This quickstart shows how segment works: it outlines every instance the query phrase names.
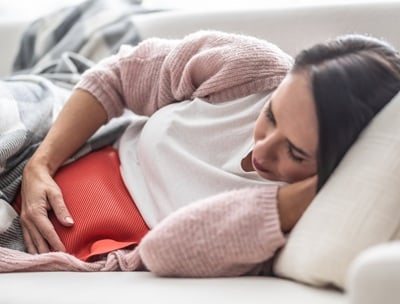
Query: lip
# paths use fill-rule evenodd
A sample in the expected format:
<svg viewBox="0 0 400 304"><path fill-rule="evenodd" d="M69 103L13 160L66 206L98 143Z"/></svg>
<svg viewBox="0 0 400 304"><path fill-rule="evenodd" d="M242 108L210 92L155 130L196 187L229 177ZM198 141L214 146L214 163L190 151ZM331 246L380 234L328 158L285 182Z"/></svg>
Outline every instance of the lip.
<svg viewBox="0 0 400 304"><path fill-rule="evenodd" d="M254 157L252 160L253 164L253 165L257 170L262 172L271 174L271 171L270 171L262 166Z"/></svg>

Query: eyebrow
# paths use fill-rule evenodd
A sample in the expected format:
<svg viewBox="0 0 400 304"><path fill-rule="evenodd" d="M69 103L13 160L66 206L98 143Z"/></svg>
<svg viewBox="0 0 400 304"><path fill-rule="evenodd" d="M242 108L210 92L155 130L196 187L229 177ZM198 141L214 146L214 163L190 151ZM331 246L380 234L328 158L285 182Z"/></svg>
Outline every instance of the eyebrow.
<svg viewBox="0 0 400 304"><path fill-rule="evenodd" d="M310 158L310 155L300 148L295 145L287 138L286 139L286 140L290 148L294 150L298 153L307 158ZM272 97L270 100L269 106L269 110L268 110L273 118L276 126L278 125L276 119L276 118L272 109Z"/></svg>

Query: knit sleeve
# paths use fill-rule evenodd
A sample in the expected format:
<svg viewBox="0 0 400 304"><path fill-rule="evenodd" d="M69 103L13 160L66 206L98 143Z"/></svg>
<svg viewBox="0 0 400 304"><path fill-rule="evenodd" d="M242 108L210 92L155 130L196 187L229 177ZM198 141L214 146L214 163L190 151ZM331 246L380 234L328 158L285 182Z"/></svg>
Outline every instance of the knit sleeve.
<svg viewBox="0 0 400 304"><path fill-rule="evenodd" d="M136 47L128 46L122 46L119 53L104 60L84 74L77 87L89 91L106 109L109 119L122 113L125 107L140 115L150 115L161 107L174 102L191 99L198 97L213 102L226 101L262 91L274 89L281 81L293 63L291 57L274 45L266 41L247 36L223 33L216 31L200 31L189 35L181 40L173 40L154 38L145 40Z"/></svg>
<svg viewBox="0 0 400 304"><path fill-rule="evenodd" d="M167 217L143 238L139 246L140 257L147 269L156 274L162 276L195 277L209 277L236 276L254 273L254 269L259 269L261 264L272 257L276 250L286 242L280 228L276 199L277 186L268 186L263 188L248 188L226 192L197 202L181 209Z"/></svg>

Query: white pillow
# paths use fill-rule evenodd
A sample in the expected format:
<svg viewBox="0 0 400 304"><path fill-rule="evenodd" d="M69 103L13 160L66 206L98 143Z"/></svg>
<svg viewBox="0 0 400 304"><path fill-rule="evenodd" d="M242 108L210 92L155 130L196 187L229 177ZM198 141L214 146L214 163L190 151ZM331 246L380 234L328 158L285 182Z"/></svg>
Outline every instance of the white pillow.
<svg viewBox="0 0 400 304"><path fill-rule="evenodd" d="M348 269L355 257L368 247L400 237L400 93L389 104L384 107L363 132L347 153L337 168L311 204L290 234L286 245L278 254L274 263L274 271L277 276L289 278L316 286L333 285L340 288L345 288L345 280Z"/></svg>

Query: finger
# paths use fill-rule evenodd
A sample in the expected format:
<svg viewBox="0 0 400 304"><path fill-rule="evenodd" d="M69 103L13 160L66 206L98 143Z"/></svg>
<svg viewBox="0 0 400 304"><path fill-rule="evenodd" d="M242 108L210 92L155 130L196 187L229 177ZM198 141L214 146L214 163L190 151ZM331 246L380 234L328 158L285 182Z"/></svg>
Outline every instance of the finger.
<svg viewBox="0 0 400 304"><path fill-rule="evenodd" d="M37 253L45 253L50 252L50 249L46 241L38 231L37 229L31 229L29 232L31 236L32 242L34 245L36 249Z"/></svg>
<svg viewBox="0 0 400 304"><path fill-rule="evenodd" d="M73 225L74 223L73 219L68 209L67 208L62 196L61 191L58 189L53 191L49 191L47 195L48 199L48 202L50 205L59 222L63 225L69 227Z"/></svg>
<svg viewBox="0 0 400 304"><path fill-rule="evenodd" d="M49 252L50 250L46 240L44 239L35 227L34 225L25 222L24 226L22 226L24 239L28 252L33 254Z"/></svg>
<svg viewBox="0 0 400 304"><path fill-rule="evenodd" d="M58 236L53 226L48 217L48 215L45 207L38 208L32 205L34 204L28 204L29 207L22 211L20 216L22 225L24 229L24 239L26 242L28 252L33 253L42 253L49 252L51 248L58 251L65 251L65 248Z"/></svg>
<svg viewBox="0 0 400 304"><path fill-rule="evenodd" d="M24 241L27 251L32 254L37 254L38 252L35 245L34 244L30 235L29 230L22 226L22 229Z"/></svg>
<svg viewBox="0 0 400 304"><path fill-rule="evenodd" d="M50 220L46 217L42 217L42 218L35 221L37 229L33 229L31 233L32 238L34 243L36 247L40 253L49 251L51 250L44 251L42 250L46 250L45 243L47 246L47 248L51 248L55 251L59 251L66 252L65 247L61 241Z"/></svg>

